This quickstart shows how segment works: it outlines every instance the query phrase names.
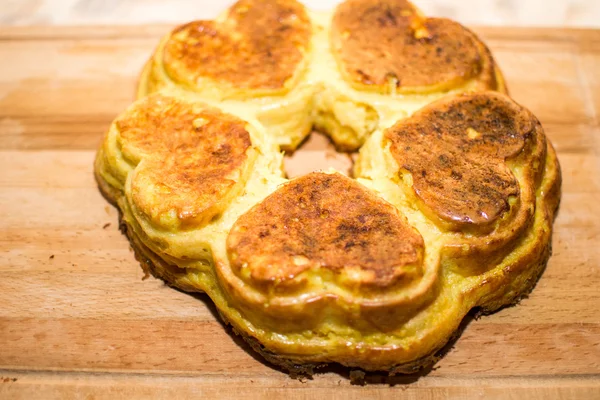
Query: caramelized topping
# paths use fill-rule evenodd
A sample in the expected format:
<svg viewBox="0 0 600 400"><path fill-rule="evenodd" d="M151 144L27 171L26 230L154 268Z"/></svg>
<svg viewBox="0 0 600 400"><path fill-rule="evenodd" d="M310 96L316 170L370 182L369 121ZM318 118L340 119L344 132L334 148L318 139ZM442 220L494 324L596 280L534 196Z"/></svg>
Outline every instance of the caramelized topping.
<svg viewBox="0 0 600 400"><path fill-rule="evenodd" d="M163 225L174 217L184 225L195 225L203 223L212 216L204 213L224 198L234 185L247 157L246 153L251 144L250 137L242 120L201 104L191 104L158 94L144 98L115 122L120 136L119 141L124 157L134 163L139 163L131 183L131 190L137 207L156 223Z"/></svg>
<svg viewBox="0 0 600 400"><path fill-rule="evenodd" d="M229 10L227 18L223 22L209 21L194 21L176 29L166 44L164 54L164 64L167 71L174 79L194 86L198 78L209 78L245 89L280 89L291 78L302 61L310 40L311 32L310 21L303 6L294 0L240 0Z"/></svg>
<svg viewBox="0 0 600 400"><path fill-rule="evenodd" d="M401 168L412 175L413 189L419 198L442 219L460 225L486 225L496 220L509 209L509 196L519 196L519 184L504 160L520 153L535 127L535 117L507 97L493 92L483 92L442 99L426 107L408 119L400 122L386 131L385 136L391 143L391 152Z"/></svg>
<svg viewBox="0 0 600 400"><path fill-rule="evenodd" d="M331 35L333 47L340 67L345 76L353 82L362 85L405 88L437 85L450 86L465 81L478 73L481 69L480 53L476 37L468 30L458 23L446 19L424 18L408 0L348 0L337 7L333 20Z"/></svg>
<svg viewBox="0 0 600 400"><path fill-rule="evenodd" d="M284 287L298 284L298 277L306 271L314 270L325 280L327 275L322 270L333 272L342 283L353 287L364 286L386 287L405 279L409 281L422 274L421 267L424 244L421 236L394 207L355 181L340 174L328 174L315 172L293 180L279 189L237 220L227 240L227 246L232 268L238 275L259 287Z"/></svg>

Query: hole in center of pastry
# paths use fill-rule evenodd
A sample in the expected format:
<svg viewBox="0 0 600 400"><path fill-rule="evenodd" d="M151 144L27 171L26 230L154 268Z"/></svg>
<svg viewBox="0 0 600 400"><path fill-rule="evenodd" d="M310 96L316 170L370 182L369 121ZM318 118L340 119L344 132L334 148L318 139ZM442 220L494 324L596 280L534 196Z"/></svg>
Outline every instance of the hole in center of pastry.
<svg viewBox="0 0 600 400"><path fill-rule="evenodd" d="M353 177L352 170L358 152L339 152L329 138L321 132L313 131L303 143L293 152L286 153L284 159L284 169L289 179L304 175L316 171L325 171L333 169L349 177Z"/></svg>

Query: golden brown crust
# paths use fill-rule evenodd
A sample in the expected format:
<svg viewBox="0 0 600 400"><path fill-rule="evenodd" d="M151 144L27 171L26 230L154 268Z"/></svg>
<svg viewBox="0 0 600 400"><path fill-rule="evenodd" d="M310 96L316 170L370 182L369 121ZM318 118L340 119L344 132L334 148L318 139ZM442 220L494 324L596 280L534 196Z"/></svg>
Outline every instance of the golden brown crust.
<svg viewBox="0 0 600 400"><path fill-rule="evenodd" d="M447 101L437 102L421 110L410 118L397 124L386 131L385 136L391 143L391 152L402 170L408 171L412 177L412 186L417 196L441 218L458 227L484 225L493 223L509 210L509 196L519 196L519 184L505 161L521 152L527 140L531 140L537 123L533 115L506 97L490 95L486 93L455 97Z"/></svg>
<svg viewBox="0 0 600 400"><path fill-rule="evenodd" d="M123 156L138 165L131 181L131 195L137 209L158 225L165 225L164 220L172 213L180 224L176 228L185 228L205 224L218 210L217 204L223 200L234 187L236 181L230 177L241 174L243 164L247 161L247 152L251 145L250 137L242 120L202 104L192 104L159 94L145 98L115 121L115 125L119 135L118 139Z"/></svg>
<svg viewBox="0 0 600 400"><path fill-rule="evenodd" d="M240 89L281 89L295 73L302 61L309 44L311 33L311 25L303 5L293 0L266 1L262 0L240 0L231 7L224 21L194 21L179 27L173 31L164 48L163 61L167 72L174 80L195 87L198 78L208 78L218 82L230 84Z"/></svg>
<svg viewBox="0 0 600 400"><path fill-rule="evenodd" d="M233 271L242 278L247 270L247 283L271 290L285 291L286 286L293 286L295 290L304 283L300 277L303 272L310 270L328 269L341 279L343 284L355 287L375 286L381 289L392 285L401 279L408 280L422 276L423 248L423 239L395 208L351 179L339 174L328 174L315 172L294 180L285 185L238 219L231 230L227 241L229 257Z"/></svg>
<svg viewBox="0 0 600 400"><path fill-rule="evenodd" d="M342 73L350 81L358 86L387 91L392 86L398 91L442 90L457 86L482 73L484 79L493 73L493 68L489 68L491 56L485 47L472 32L456 22L446 19L423 17L410 1L386 0L348 0L338 6L333 17L331 34L332 46ZM488 78L489 82L489 89L495 89L495 82Z"/></svg>

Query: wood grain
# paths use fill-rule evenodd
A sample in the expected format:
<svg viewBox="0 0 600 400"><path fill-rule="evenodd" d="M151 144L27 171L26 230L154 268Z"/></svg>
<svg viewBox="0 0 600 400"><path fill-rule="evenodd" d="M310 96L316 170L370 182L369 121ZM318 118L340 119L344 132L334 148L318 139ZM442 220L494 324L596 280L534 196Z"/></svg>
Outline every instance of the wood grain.
<svg viewBox="0 0 600 400"><path fill-rule="evenodd" d="M401 377L368 376L368 386L352 386L344 369L332 368L302 383L266 365L217 320L214 308L205 296L193 296L168 288L155 279L142 280L143 274L117 227L117 212L100 196L92 176L92 162L97 145L113 117L132 101L137 73L167 26L136 27L0 28L0 60L0 95L0 315L0 398L96 398L173 397L276 398L384 398L433 399L450 398L600 398L600 174L600 31L572 30L479 28L475 30L487 40L506 76L513 96L538 116L558 151L564 178L562 202L553 240L554 253L534 292L519 305L480 319L465 321L463 334L433 370L416 376ZM299 151L292 160L295 166L317 161L320 168L329 156L310 143L304 156Z"/></svg>

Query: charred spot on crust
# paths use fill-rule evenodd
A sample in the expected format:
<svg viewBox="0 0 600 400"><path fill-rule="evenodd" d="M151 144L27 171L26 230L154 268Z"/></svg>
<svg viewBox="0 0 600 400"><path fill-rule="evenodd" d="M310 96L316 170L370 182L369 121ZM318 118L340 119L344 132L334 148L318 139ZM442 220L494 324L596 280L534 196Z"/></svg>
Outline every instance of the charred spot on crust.
<svg viewBox="0 0 600 400"><path fill-rule="evenodd" d="M386 131L385 136L391 143L391 152L401 167L412 174L414 193L442 219L459 224L484 225L496 220L509 209L509 196L519 196L520 191L518 182L504 161L520 153L531 136L536 124L535 118L527 111L503 95L488 92L467 95L441 100L426 107L407 120L401 121Z"/></svg>
<svg viewBox="0 0 600 400"><path fill-rule="evenodd" d="M115 122L119 134L123 155L135 162L143 160L143 164L137 167L131 186L137 206L152 219L159 220L166 213L173 211L185 226L186 221L193 224L201 214L223 198L235 183L228 177L240 170L247 159L246 152L252 143L244 121L213 108L200 104L193 104L158 94L146 97Z"/></svg>
<svg viewBox="0 0 600 400"><path fill-rule="evenodd" d="M355 272L353 284L384 287L394 284L397 280L419 274L424 250L423 238L394 207L355 181L339 174L328 174L315 172L296 179L283 186L236 221L227 240L227 246L233 270L240 276L242 268L248 268L251 282L259 286L281 284L288 280L292 280L307 270L327 269L336 274Z"/></svg>
<svg viewBox="0 0 600 400"><path fill-rule="evenodd" d="M481 66L481 58L478 39L467 29L458 23L445 19L422 17L409 1L387 0L348 0L337 7L333 19L331 37L339 66L352 81L367 85L388 85L390 77L394 77L396 86L420 87L466 80L480 72Z"/></svg>
<svg viewBox="0 0 600 400"><path fill-rule="evenodd" d="M221 23L210 21L195 21L184 25L174 30L166 44L163 59L167 72L177 80L193 84L201 77L232 84L239 88L252 89L278 89L284 87L286 81L292 77L304 56L304 51L308 48L312 30L311 24L303 5L293 0L278 0L269 2L254 0L240 0L232 6L225 21Z"/></svg>

